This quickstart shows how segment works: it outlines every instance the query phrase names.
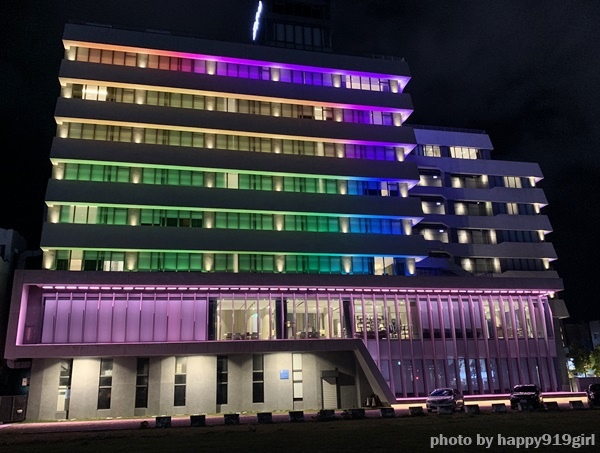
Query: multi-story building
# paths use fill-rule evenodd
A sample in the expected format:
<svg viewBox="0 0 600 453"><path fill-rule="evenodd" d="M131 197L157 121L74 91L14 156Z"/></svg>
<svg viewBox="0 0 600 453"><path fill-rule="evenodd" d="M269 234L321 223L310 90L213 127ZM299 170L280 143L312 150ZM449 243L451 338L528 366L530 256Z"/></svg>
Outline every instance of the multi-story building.
<svg viewBox="0 0 600 453"><path fill-rule="evenodd" d="M519 382L534 382L547 391L560 389L552 306L563 284L551 267L556 252L545 238L552 228L542 211L547 199L536 185L543 175L536 164L491 160L492 145L487 134L406 126L414 106L404 90L411 77L405 61L366 58L253 45L208 41L169 34L69 24L64 31L65 56L60 69L61 94L56 106L57 135L50 150L53 169L46 196L48 216L42 232L43 269L16 273L5 357L13 361L31 361L28 419L39 419L359 407L372 392L389 404L402 397L421 396L438 386L454 386L466 394L503 393Z"/></svg>

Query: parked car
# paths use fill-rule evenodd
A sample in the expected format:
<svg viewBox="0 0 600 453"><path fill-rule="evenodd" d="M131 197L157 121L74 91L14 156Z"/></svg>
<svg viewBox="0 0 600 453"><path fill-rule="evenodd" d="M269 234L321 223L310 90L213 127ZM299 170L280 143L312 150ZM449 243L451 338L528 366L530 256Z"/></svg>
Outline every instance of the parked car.
<svg viewBox="0 0 600 453"><path fill-rule="evenodd" d="M520 403L529 405L533 408L538 409L543 407L543 398L541 390L537 385L531 384L521 384L514 386L509 398L510 400L510 405L511 409L518 409Z"/></svg>
<svg viewBox="0 0 600 453"><path fill-rule="evenodd" d="M446 407L451 408L454 410L464 410L464 398L460 392L451 388L437 388L430 393L426 400L426 408L428 412L436 411L441 407Z"/></svg>
<svg viewBox="0 0 600 453"><path fill-rule="evenodd" d="M593 383L589 384L585 391L586 391L588 402L589 407L591 408L595 406L597 407L600 406L600 383Z"/></svg>

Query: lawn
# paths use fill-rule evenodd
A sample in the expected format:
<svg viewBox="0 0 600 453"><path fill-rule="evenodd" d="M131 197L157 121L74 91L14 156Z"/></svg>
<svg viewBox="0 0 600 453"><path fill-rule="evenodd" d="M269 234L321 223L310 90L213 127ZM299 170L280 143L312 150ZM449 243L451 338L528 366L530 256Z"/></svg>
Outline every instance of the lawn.
<svg viewBox="0 0 600 453"><path fill-rule="evenodd" d="M286 452L313 451L318 453L330 451L426 451L515 451L530 450L563 452L572 450L583 451L599 451L600 437L600 410L565 410L554 412L522 412L440 415L434 413L420 416L403 415L392 418L338 419L330 421L278 422L271 424L249 424L194 427L151 428L109 431L56 433L17 433L0 430L0 451L9 453L99 452L108 453L129 452L237 452L241 451ZM530 442L540 441L536 449L534 443L527 448L522 444L517 448L516 442L525 442L527 437ZM485 436L489 446L477 445ZM588 444L576 448L584 439ZM431 446L436 443L445 445Z"/></svg>

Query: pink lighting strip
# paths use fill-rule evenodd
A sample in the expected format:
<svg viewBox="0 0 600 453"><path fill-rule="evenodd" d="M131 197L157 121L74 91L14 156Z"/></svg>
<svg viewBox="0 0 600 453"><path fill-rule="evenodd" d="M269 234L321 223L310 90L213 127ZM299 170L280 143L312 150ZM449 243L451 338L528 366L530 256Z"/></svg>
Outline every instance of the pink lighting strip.
<svg viewBox="0 0 600 453"><path fill-rule="evenodd" d="M91 290L114 291L129 291L133 290L138 291L207 291L211 292L226 291L290 291L333 292L349 291L368 292L406 292L410 293L419 292L430 294L456 294L460 293L477 294L520 294L547 295L555 293L558 289L551 290L547 289L529 289L525 290L521 289L508 290L504 289L475 289L465 288L461 289L443 288L412 288L384 287L380 288L358 287L347 287L343 288L337 287L304 287L300 288L294 287L279 287L261 286L251 287L213 286L209 287L183 286L171 287L173 286L138 286L132 287L110 286L104 286L100 287L96 286L80 285L73 286L57 285L44 285L40 287L45 290L54 290L58 291L73 290L80 291Z"/></svg>

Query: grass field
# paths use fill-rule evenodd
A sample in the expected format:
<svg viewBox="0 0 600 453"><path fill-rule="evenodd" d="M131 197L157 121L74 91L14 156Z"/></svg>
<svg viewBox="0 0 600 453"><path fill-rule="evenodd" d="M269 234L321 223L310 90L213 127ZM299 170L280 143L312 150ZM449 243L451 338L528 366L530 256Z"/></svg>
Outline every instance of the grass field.
<svg viewBox="0 0 600 453"><path fill-rule="evenodd" d="M250 424L191 427L154 428L88 432L24 433L0 430L0 452L12 453L95 452L111 453L126 452L247 452L352 451L429 451L515 451L530 450L564 452L573 450L582 451L599 451L600 437L600 410L571 411L535 412L484 413L476 415L461 413L450 415L399 416L392 418L369 418L358 420L339 419L328 421L281 422L270 424ZM520 437L524 442L526 437L541 441L537 448L514 445ZM480 440L485 436L489 440L487 446L477 445L478 435ZM576 448L583 440L589 444ZM445 444L432 447L432 443Z"/></svg>

